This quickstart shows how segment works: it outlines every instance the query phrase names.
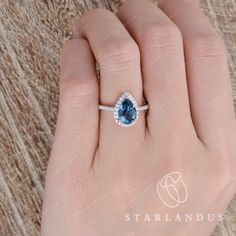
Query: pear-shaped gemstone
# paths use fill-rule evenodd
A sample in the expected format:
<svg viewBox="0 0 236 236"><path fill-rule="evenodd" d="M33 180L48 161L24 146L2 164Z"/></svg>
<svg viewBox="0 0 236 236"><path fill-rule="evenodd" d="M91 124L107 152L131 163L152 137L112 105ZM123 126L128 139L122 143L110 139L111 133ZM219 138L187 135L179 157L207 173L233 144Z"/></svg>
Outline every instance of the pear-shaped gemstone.
<svg viewBox="0 0 236 236"><path fill-rule="evenodd" d="M125 125L131 125L137 118L137 111L135 106L132 101L128 98L125 98L120 104L118 110L118 118L119 122Z"/></svg>

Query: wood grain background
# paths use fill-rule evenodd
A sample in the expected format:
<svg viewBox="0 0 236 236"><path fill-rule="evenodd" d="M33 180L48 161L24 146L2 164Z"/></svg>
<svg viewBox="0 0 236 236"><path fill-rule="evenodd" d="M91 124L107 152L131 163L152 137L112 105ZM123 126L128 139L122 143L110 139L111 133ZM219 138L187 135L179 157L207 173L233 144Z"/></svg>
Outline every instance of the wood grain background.
<svg viewBox="0 0 236 236"><path fill-rule="evenodd" d="M60 48L65 40L71 36L70 28L72 21L90 9L101 7L115 11L122 1L117 0L36 0L1 0L0 5L0 236L39 235L41 207L45 172L55 127L58 104L58 69ZM223 38L229 53L229 63L234 93L234 101L236 105L236 0L200 0L200 6L209 17L213 25ZM214 235L236 235L236 198L228 208L224 222L217 227Z"/></svg>

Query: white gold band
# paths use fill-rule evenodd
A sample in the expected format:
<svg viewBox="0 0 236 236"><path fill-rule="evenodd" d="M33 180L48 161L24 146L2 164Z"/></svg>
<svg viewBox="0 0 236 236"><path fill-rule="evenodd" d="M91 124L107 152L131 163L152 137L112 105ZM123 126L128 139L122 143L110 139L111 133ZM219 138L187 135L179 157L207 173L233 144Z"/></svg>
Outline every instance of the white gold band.
<svg viewBox="0 0 236 236"><path fill-rule="evenodd" d="M115 108L116 107L109 106L99 105L99 110L107 111L111 111L114 112ZM149 109L148 105L144 105L140 107L138 107L138 111L144 111Z"/></svg>

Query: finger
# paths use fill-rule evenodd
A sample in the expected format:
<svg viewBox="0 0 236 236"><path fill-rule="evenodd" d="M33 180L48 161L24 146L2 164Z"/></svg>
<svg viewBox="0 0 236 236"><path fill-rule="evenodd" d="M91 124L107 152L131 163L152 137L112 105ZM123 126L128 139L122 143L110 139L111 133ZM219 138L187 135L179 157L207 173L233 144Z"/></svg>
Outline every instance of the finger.
<svg viewBox="0 0 236 236"><path fill-rule="evenodd" d="M142 81L140 67L140 59L138 47L135 42L115 15L106 10L96 9L84 15L74 27L75 34L80 35L88 39L96 59L100 68L100 103L103 105L115 106L118 98L126 91L132 94L140 106L143 100L142 89ZM122 128L115 123L112 112L106 111L101 111L100 124L100 137L99 148L102 148L103 143L107 148L107 140L109 140L109 146L116 148L117 144L123 147L123 150L127 150L132 144L137 143L137 137L144 137L145 123L144 116L141 115L136 125L130 128Z"/></svg>
<svg viewBox="0 0 236 236"><path fill-rule="evenodd" d="M60 104L57 124L53 147L52 159L56 158L55 162L60 163L62 166L71 161L79 168L84 169L90 166L98 141L98 85L96 75L94 60L88 42L83 39L74 39L67 42L63 48L61 54L60 88Z"/></svg>
<svg viewBox="0 0 236 236"><path fill-rule="evenodd" d="M88 42L83 39L74 39L67 42L63 48L61 54L60 91L60 102L55 136L47 172L46 185L44 197L42 232L41 235L75 235L79 230L78 220L75 216L77 213L78 207L84 204L81 200L82 189L80 185L88 175L88 170L90 167L96 150L98 139L98 86L96 77L94 60Z"/></svg>
<svg viewBox="0 0 236 236"><path fill-rule="evenodd" d="M225 140L225 136L221 133L230 132L232 128L234 116L232 101L231 89L226 55L223 44L219 37L198 6L192 0L181 0L177 1L173 0L165 0L160 2L159 6L177 25L181 31L184 41L185 56L187 68L188 87L189 89L191 109L194 125L198 135L203 142L209 144L214 143L214 137L221 141Z"/></svg>
<svg viewBox="0 0 236 236"><path fill-rule="evenodd" d="M147 119L149 130L154 137L157 136L163 139L165 134L169 137L171 132L178 129L182 132L184 125L194 131L191 120L188 98L183 48L181 33L172 21L159 9L152 3L148 1L131 0L126 2L118 11L118 16L125 25L138 44L141 51L142 61L142 70L144 77L144 92L150 106ZM164 135L162 131L166 132Z"/></svg>

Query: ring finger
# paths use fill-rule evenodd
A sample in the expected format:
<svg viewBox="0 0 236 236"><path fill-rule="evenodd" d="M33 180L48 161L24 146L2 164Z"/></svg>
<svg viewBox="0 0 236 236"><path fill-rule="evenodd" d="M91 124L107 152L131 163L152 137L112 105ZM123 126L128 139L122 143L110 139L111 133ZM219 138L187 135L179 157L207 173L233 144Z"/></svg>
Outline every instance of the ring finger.
<svg viewBox="0 0 236 236"><path fill-rule="evenodd" d="M86 13L74 27L75 34L88 40L100 69L100 104L110 106L114 106L121 95L127 91L134 97L139 106L142 104L143 99L142 80L140 66L140 58L138 46L125 28L115 15L106 10L98 9ZM122 150L128 150L132 147L135 147L139 140L144 138L145 124L144 115L141 113L139 119L136 125L129 128L123 128L115 123L112 112L108 111L101 111L100 116L100 134L99 149L103 150L103 145L107 145L107 142L103 142L103 140L109 140L109 145L115 152L114 148L122 146Z"/></svg>

